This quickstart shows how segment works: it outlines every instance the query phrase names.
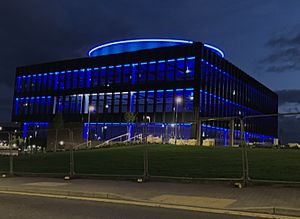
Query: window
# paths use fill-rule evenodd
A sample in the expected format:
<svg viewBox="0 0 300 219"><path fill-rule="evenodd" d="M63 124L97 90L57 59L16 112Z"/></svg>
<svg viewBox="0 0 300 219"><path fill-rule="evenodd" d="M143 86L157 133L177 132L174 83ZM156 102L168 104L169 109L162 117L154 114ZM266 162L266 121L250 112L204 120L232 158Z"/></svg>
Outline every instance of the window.
<svg viewBox="0 0 300 219"><path fill-rule="evenodd" d="M27 77L26 76L22 76L20 80L20 90L21 92L25 92L26 91L26 87L27 79L26 81Z"/></svg>
<svg viewBox="0 0 300 219"><path fill-rule="evenodd" d="M122 92L122 105L121 103L122 107L122 113L124 113L128 111L127 107L128 105L128 92Z"/></svg>
<svg viewBox="0 0 300 219"><path fill-rule="evenodd" d="M59 96L58 103L58 113L62 113L63 111L63 96Z"/></svg>
<svg viewBox="0 0 300 219"><path fill-rule="evenodd" d="M144 62L140 64L139 67L139 72L138 76L139 78L139 83L142 84L146 83L147 73L147 64L148 63Z"/></svg>
<svg viewBox="0 0 300 219"><path fill-rule="evenodd" d="M121 84L122 74L122 67L123 66L119 65L117 66L116 67L115 83L117 84Z"/></svg>
<svg viewBox="0 0 300 219"><path fill-rule="evenodd" d="M67 71L66 76L66 89L70 89L71 87L72 75L72 71Z"/></svg>
<svg viewBox="0 0 300 219"><path fill-rule="evenodd" d="M62 90L64 89L64 85L65 73L63 72L62 71L59 75L59 89Z"/></svg>
<svg viewBox="0 0 300 219"><path fill-rule="evenodd" d="M146 104L147 108L147 112L153 112L154 110L154 91L148 91L147 95L147 99L146 103L148 104Z"/></svg>
<svg viewBox="0 0 300 219"><path fill-rule="evenodd" d="M183 98L183 89L177 89L175 94L175 98L176 110L178 112L182 112L183 110L184 99Z"/></svg>
<svg viewBox="0 0 300 219"><path fill-rule="evenodd" d="M27 78L27 82L25 87L25 91L28 92L30 91L31 85L31 77L32 79L31 75L28 75Z"/></svg>
<svg viewBox="0 0 300 219"><path fill-rule="evenodd" d="M145 91L142 91L138 93L138 112L144 112L145 102Z"/></svg>
<svg viewBox="0 0 300 219"><path fill-rule="evenodd" d="M193 105L194 95L193 97L194 93L193 90L189 89L186 89L185 91L184 98L185 112L192 112L193 110Z"/></svg>
<svg viewBox="0 0 300 219"><path fill-rule="evenodd" d="M185 59L183 58L179 58L178 60L177 58L176 67L176 79L177 81L181 81L185 79L185 74L186 76L187 72L185 65Z"/></svg>
<svg viewBox="0 0 300 219"><path fill-rule="evenodd" d="M106 93L106 105L104 106L106 111L106 112L111 113L112 109L112 93Z"/></svg>
<svg viewBox="0 0 300 219"><path fill-rule="evenodd" d="M74 70L73 73L73 81L72 85L73 89L77 89L78 83L78 73L79 71L78 70Z"/></svg>
<svg viewBox="0 0 300 219"><path fill-rule="evenodd" d="M35 92L36 91L37 79L36 75L32 75L31 79L31 83L30 90L31 92Z"/></svg>
<svg viewBox="0 0 300 219"><path fill-rule="evenodd" d="M31 99L30 97L29 108L29 114L32 115L37 112L37 105L34 104L34 99L36 99L32 97Z"/></svg>
<svg viewBox="0 0 300 219"><path fill-rule="evenodd" d="M29 98L25 98L27 99L24 99L23 106L23 111L26 116L28 113L28 111L30 104Z"/></svg>
<svg viewBox="0 0 300 219"><path fill-rule="evenodd" d="M37 77L37 90L35 91L41 91L42 83L42 74L38 74Z"/></svg>
<svg viewBox="0 0 300 219"><path fill-rule="evenodd" d="M47 109L46 106L46 101L45 96L44 96L40 98L40 108L39 113L43 115L44 113L45 115L45 109Z"/></svg>
<svg viewBox="0 0 300 219"><path fill-rule="evenodd" d="M94 68L92 72L92 87L98 87L99 75L99 68Z"/></svg>
<svg viewBox="0 0 300 219"><path fill-rule="evenodd" d="M167 81L174 81L174 77L175 65L175 60L173 59L169 60L167 62Z"/></svg>
<svg viewBox="0 0 300 219"><path fill-rule="evenodd" d="M21 77L19 77L21 76L17 77L17 91L19 94L20 90L21 82Z"/></svg>
<svg viewBox="0 0 300 219"><path fill-rule="evenodd" d="M83 95L81 94L79 95L77 95L77 105L76 112L81 114L82 112L82 107Z"/></svg>
<svg viewBox="0 0 300 219"><path fill-rule="evenodd" d="M107 73L108 74L107 79L108 79L107 84L111 85L112 84L114 83L114 70L115 70L114 66L109 66Z"/></svg>
<svg viewBox="0 0 300 219"><path fill-rule="evenodd" d="M46 105L47 103L46 108L46 112L47 114L51 114L53 105L52 102L52 97L50 96L48 96L46 101L47 101Z"/></svg>
<svg viewBox="0 0 300 219"><path fill-rule="evenodd" d="M123 67L123 83L126 84L130 83L131 79L131 68L129 64L125 64Z"/></svg>
<svg viewBox="0 0 300 219"><path fill-rule="evenodd" d="M50 90L54 89L53 88L53 73L49 73L48 80L48 85L47 89Z"/></svg>
<svg viewBox="0 0 300 219"><path fill-rule="evenodd" d="M119 113L120 101L120 93L114 93L114 107L113 112L115 113Z"/></svg>
<svg viewBox="0 0 300 219"><path fill-rule="evenodd" d="M17 115L19 114L19 100L17 97L15 100L15 105L14 114Z"/></svg>
<svg viewBox="0 0 300 219"><path fill-rule="evenodd" d="M148 77L148 81L153 81L155 80L156 70L156 61L151 61L153 62L149 62L148 67L149 65L148 69L149 67Z"/></svg>
<svg viewBox="0 0 300 219"><path fill-rule="evenodd" d="M24 110L21 110L23 114L27 115L30 114L28 115L33 115L35 112L35 97L33 97L31 98L21 98L21 100L23 99L23 101L21 105L22 105L23 109Z"/></svg>
<svg viewBox="0 0 300 219"><path fill-rule="evenodd" d="M70 111L71 113L75 113L76 111L76 98L77 100L76 95L72 95L71 98L71 107Z"/></svg>
<svg viewBox="0 0 300 219"><path fill-rule="evenodd" d="M156 112L163 112L163 99L164 91L162 90L158 90L156 94Z"/></svg>
<svg viewBox="0 0 300 219"><path fill-rule="evenodd" d="M84 81L85 73L85 69L81 69L79 72L79 82L78 87L80 88L84 88Z"/></svg>
<svg viewBox="0 0 300 219"><path fill-rule="evenodd" d="M137 76L139 66L137 65L139 64L132 64L132 75L130 81L131 79L131 84L135 84L137 80L138 74Z"/></svg>
<svg viewBox="0 0 300 219"><path fill-rule="evenodd" d="M89 105L93 106L96 111L97 107L97 94L92 94L91 97L91 103Z"/></svg>
<svg viewBox="0 0 300 219"><path fill-rule="evenodd" d="M101 86L105 86L106 84L106 67L101 67L100 74L100 84Z"/></svg>
<svg viewBox="0 0 300 219"><path fill-rule="evenodd" d="M130 112L135 112L136 110L136 95L137 97L136 92L130 92Z"/></svg>
<svg viewBox="0 0 300 219"><path fill-rule="evenodd" d="M70 109L70 98L69 100L70 97L69 96L65 96L64 107L64 113L69 113Z"/></svg>
<svg viewBox="0 0 300 219"><path fill-rule="evenodd" d="M165 61L163 60L159 61L158 62L158 71L157 80L160 81L164 81L165 79Z"/></svg>
<svg viewBox="0 0 300 219"><path fill-rule="evenodd" d="M47 78L48 74L47 73L43 74L42 82L43 80L42 85L42 89L44 92L47 88Z"/></svg>
<svg viewBox="0 0 300 219"><path fill-rule="evenodd" d="M194 79L195 63L195 57L188 57L186 61L185 76L185 80L192 80Z"/></svg>
<svg viewBox="0 0 300 219"><path fill-rule="evenodd" d="M172 112L173 110L173 90L166 90L166 95L165 99L166 103L166 107L165 111L168 112Z"/></svg>
<svg viewBox="0 0 300 219"><path fill-rule="evenodd" d="M98 113L103 113L104 107L104 95L105 94L101 93L97 95L99 96L98 108Z"/></svg>
<svg viewBox="0 0 300 219"><path fill-rule="evenodd" d="M91 70L89 67L86 71L86 88L90 88L91 86Z"/></svg>
<svg viewBox="0 0 300 219"><path fill-rule="evenodd" d="M59 73L57 72L55 72L54 79L54 90L57 90L58 89L59 79Z"/></svg>

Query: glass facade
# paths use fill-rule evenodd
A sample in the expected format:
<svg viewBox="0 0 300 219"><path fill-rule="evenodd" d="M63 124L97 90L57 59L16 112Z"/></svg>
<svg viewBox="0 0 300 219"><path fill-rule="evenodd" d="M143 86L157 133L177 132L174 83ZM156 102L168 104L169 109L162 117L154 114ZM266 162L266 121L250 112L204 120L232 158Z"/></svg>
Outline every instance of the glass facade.
<svg viewBox="0 0 300 219"><path fill-rule="evenodd" d="M124 122L124 112L133 112L137 114L137 122L142 122L145 115L149 116L154 124L192 124L195 120L196 113L200 117L228 117L277 113L277 96L272 92L236 67L210 50L202 46L191 51L187 50L183 52L172 52L165 58L157 54L157 58L147 57L144 53L134 52L131 57L122 59L121 54L117 58L105 62L100 58L90 58L83 64L63 65L65 69L60 69L40 72L33 67L28 71L25 66L20 73L17 70L13 117L13 121L35 121L42 116L50 122L53 115L62 113L65 117L76 118L85 118L88 113L88 106L92 105L95 109L91 114L92 121L100 124L110 122ZM265 136L277 137L277 119L269 118L270 128L250 120L246 128L248 138L261 134ZM225 139L228 134L228 124L223 121L213 121L202 124L203 137L215 136L221 133L219 137ZM180 46L182 51L185 47L193 47L193 45ZM176 100L179 96L182 100L179 105ZM178 113L178 118L175 122L175 112ZM238 138L238 127L236 127L236 138ZM76 68L70 66L81 66Z"/></svg>

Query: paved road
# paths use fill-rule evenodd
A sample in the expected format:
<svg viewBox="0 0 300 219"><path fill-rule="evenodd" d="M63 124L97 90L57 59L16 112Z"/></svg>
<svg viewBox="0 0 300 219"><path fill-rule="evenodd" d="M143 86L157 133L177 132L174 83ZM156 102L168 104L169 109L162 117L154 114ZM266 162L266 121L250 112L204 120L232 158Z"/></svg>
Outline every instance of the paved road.
<svg viewBox="0 0 300 219"><path fill-rule="evenodd" d="M128 205L111 204L96 202L71 200L51 198L38 197L11 195L0 194L0 219L12 218L17 219L19 218L24 219L40 218L44 219L53 218L57 219L60 218L70 218L74 219L81 218L87 219L92 218L100 218L109 219L120 218L125 219L129 218L132 219L136 218L141 219L153 218L162 219L173 218L171 219L194 218L198 218L213 219L217 218L226 219L232 218L237 219L245 219L248 217L239 217L227 215L213 214L202 213L160 208L143 207Z"/></svg>

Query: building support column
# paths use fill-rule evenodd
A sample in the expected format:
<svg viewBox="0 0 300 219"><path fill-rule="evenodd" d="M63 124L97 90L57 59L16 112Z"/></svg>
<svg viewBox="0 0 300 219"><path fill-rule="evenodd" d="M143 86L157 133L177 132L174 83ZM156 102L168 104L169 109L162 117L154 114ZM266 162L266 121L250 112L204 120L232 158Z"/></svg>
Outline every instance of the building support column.
<svg viewBox="0 0 300 219"><path fill-rule="evenodd" d="M196 139L196 145L201 145L201 136L200 132L201 132L200 128L201 124L200 117L200 109L199 105L200 101L200 90L198 89L194 89L194 97L193 102L194 100L193 107L193 121L191 125L190 132L190 138L192 139Z"/></svg>

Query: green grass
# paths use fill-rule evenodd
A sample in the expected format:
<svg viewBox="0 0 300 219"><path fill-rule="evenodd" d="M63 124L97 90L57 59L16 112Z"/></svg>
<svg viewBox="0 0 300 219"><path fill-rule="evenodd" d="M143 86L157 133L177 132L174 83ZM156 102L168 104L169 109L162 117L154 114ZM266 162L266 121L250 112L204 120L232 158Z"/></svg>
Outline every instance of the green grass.
<svg viewBox="0 0 300 219"><path fill-rule="evenodd" d="M143 145L137 146L101 149L89 151L74 151L75 165L75 172L83 174L100 174L123 175L143 175L143 159L145 148L148 150L149 164L149 174L155 176L164 176L210 178L239 178L242 174L242 152L240 148L208 148L188 146L158 145ZM265 179L295 181L300 181L300 150L268 149L250 149L248 152L250 173L250 177L254 179ZM22 155L14 158L14 171L19 172L46 173L67 173L69 170L69 152L61 152L59 153L54 153L27 155ZM8 171L8 157L0 157L0 171Z"/></svg>
<svg viewBox="0 0 300 219"><path fill-rule="evenodd" d="M300 181L300 150L288 149L252 149L248 151L249 168L249 172L250 178L257 179L279 180L294 181Z"/></svg>
<svg viewBox="0 0 300 219"><path fill-rule="evenodd" d="M1 156L0 154L0 172L8 172L9 170L9 162L8 164L9 160L8 157L4 156Z"/></svg>

